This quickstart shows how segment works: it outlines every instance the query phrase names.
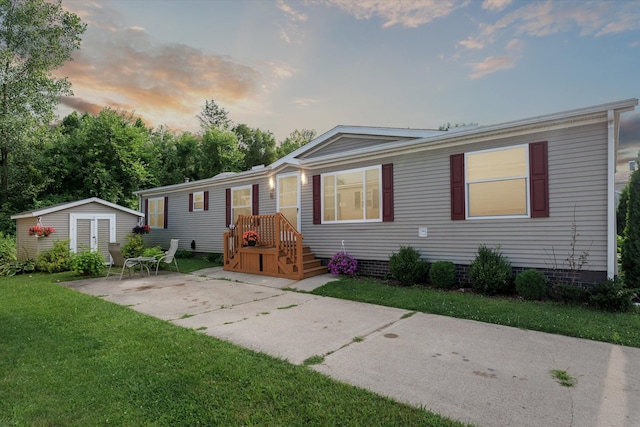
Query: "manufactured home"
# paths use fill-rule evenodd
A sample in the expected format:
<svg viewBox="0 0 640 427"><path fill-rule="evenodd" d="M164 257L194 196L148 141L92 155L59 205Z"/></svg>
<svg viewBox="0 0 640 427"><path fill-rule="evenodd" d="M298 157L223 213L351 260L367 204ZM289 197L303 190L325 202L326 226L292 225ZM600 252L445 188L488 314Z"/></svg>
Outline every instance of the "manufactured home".
<svg viewBox="0 0 640 427"><path fill-rule="evenodd" d="M388 273L388 257L402 246L414 246L430 261L447 260L458 264L461 280L480 245L499 246L516 269L537 268L551 276L574 272L570 262L585 253L587 262L580 269L580 282L593 282L617 275L615 211L615 171L620 115L637 107L636 98L494 125L454 128L446 131L348 126L336 127L274 163L238 173L222 173L212 178L138 191L140 208L153 231L145 237L150 245L167 245L171 238L178 238L182 249L224 254L225 269L286 277L304 277L326 271L320 266L343 248L358 260L361 274L382 276ZM261 235L257 246L246 246L242 235L249 229Z"/></svg>

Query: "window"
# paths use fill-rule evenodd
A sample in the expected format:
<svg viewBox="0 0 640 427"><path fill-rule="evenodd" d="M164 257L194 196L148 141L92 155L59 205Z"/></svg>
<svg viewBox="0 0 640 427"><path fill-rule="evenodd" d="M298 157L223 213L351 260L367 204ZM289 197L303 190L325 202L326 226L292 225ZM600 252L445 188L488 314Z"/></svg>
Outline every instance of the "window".
<svg viewBox="0 0 640 427"><path fill-rule="evenodd" d="M165 198L162 197L158 198L151 198L147 200L147 217L148 225L153 228L165 228Z"/></svg>
<svg viewBox="0 0 640 427"><path fill-rule="evenodd" d="M382 189L381 176L381 166L326 174L321 175L322 201L322 222L342 222L381 221L381 193Z"/></svg>
<svg viewBox="0 0 640 427"><path fill-rule="evenodd" d="M198 211L208 211L208 191L202 191L200 192L189 193L189 212Z"/></svg>
<svg viewBox="0 0 640 427"><path fill-rule="evenodd" d="M547 141L524 145L452 155L450 159L451 199L451 220L462 220L474 218L514 218L523 217L540 218L549 216Z"/></svg>
<svg viewBox="0 0 640 427"><path fill-rule="evenodd" d="M252 193L252 188L249 186L245 187L239 187L231 189L231 196L232 222L235 223L240 215L248 216L252 215L252 201L251 197Z"/></svg>
<svg viewBox="0 0 640 427"><path fill-rule="evenodd" d="M505 149L490 150L466 154L467 211L467 217L516 216L528 216L528 151L526 146L518 146Z"/></svg>

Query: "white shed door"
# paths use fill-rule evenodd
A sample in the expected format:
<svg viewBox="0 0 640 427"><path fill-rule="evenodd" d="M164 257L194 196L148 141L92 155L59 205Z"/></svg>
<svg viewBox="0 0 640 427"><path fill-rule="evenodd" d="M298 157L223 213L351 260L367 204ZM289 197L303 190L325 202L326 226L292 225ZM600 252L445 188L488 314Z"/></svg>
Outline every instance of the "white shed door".
<svg viewBox="0 0 640 427"><path fill-rule="evenodd" d="M110 260L108 249L108 242L115 242L116 236L116 214L70 214L70 247L73 252L78 252L88 249L92 251L98 251L102 253L106 261Z"/></svg>

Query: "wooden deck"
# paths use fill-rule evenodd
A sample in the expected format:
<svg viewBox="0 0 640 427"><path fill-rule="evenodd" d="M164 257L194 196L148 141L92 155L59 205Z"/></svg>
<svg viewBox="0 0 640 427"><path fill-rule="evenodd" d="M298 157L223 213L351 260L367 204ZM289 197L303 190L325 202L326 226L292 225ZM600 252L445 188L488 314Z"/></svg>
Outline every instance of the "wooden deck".
<svg viewBox="0 0 640 427"><path fill-rule="evenodd" d="M224 270L255 274L259 274L298 280L326 273L328 268L322 266L320 260L315 258L309 247L303 245L303 238L280 212L272 215L240 216L234 227L224 234ZM260 238L256 246L249 246L243 240L242 235L249 230L257 232Z"/></svg>

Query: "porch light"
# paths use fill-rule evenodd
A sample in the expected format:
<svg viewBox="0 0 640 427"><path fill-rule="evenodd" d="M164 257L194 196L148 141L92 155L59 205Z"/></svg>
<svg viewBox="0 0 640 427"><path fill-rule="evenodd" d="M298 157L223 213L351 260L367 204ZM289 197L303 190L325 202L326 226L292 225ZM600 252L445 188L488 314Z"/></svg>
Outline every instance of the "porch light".
<svg viewBox="0 0 640 427"><path fill-rule="evenodd" d="M305 172L301 173L301 183L304 185L308 184L307 183L307 178L305 173L303 173Z"/></svg>
<svg viewBox="0 0 640 427"><path fill-rule="evenodd" d="M273 177L269 178L269 188L272 190L276 189L275 188L275 183L273 178L271 178Z"/></svg>

